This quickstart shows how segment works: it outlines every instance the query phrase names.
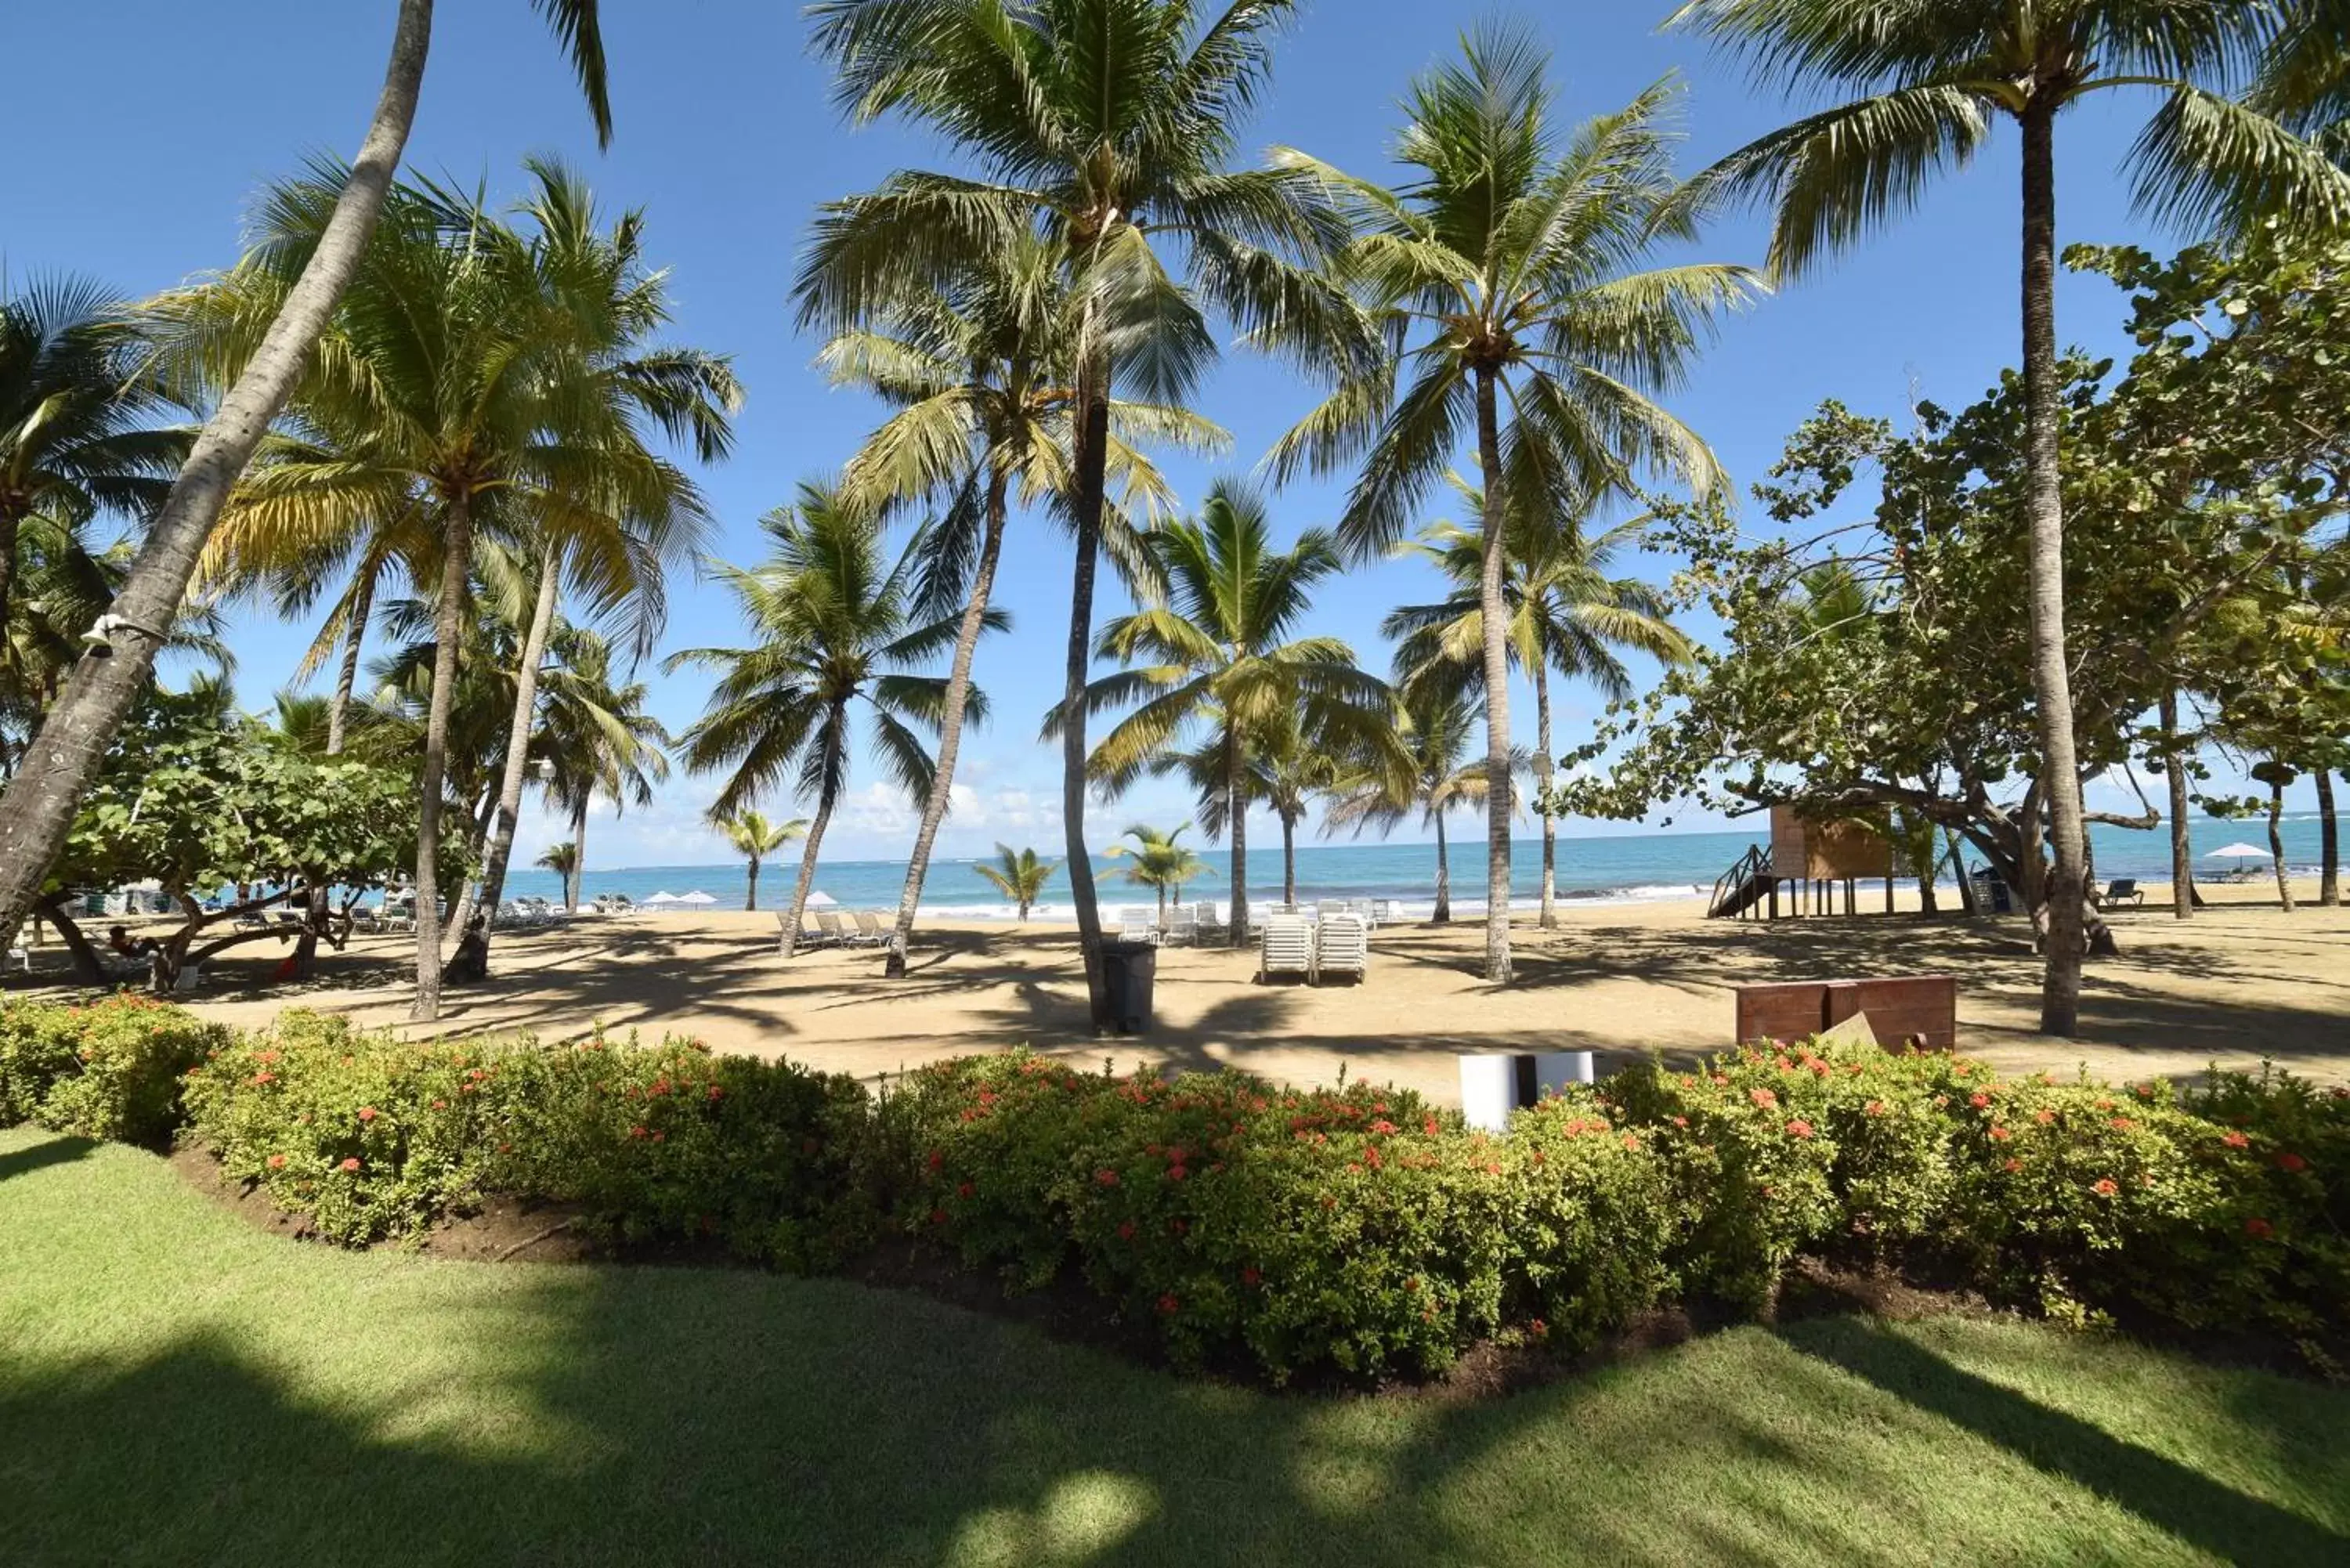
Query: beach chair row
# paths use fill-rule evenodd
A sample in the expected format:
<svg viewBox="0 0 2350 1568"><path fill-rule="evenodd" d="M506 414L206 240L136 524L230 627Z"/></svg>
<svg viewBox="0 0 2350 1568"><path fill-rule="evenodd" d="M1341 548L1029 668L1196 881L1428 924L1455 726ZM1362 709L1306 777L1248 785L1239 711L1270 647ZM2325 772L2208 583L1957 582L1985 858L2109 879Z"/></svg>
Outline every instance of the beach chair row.
<svg viewBox="0 0 2350 1568"><path fill-rule="evenodd" d="M1367 978L1371 927L1363 919L1349 912L1334 914L1311 921L1299 915L1274 914L1263 922L1259 938L1261 981L1284 975L1303 975L1310 984L1320 984L1326 976L1346 975L1358 981Z"/></svg>
<svg viewBox="0 0 2350 1568"><path fill-rule="evenodd" d="M1222 940L1230 929L1217 918L1217 905L1202 901L1190 908L1177 907L1163 930L1157 925L1154 911L1146 907L1130 907L1120 909L1117 934L1120 940L1149 940L1170 945L1190 945ZM1295 917L1315 923L1343 916L1360 921L1366 932L1401 918L1395 901L1384 899L1329 900L1312 906L1276 904L1262 907L1253 923L1261 926L1277 918Z"/></svg>
<svg viewBox="0 0 2350 1568"><path fill-rule="evenodd" d="M855 929L844 925L842 912L820 909L805 916L793 945L798 951L833 948L886 948L894 939L894 926L872 910L847 911ZM793 935L787 912L776 913L779 934L779 955ZM812 917L816 928L809 930L806 921Z"/></svg>

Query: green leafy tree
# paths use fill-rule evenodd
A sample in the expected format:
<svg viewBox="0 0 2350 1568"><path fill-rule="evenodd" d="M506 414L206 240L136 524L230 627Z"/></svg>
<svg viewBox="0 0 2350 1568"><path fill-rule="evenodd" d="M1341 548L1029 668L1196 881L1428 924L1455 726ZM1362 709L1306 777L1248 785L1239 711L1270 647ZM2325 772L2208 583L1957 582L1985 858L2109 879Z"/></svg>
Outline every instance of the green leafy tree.
<svg viewBox="0 0 2350 1568"><path fill-rule="evenodd" d="M1684 477L1704 490L1719 482L1716 462L1702 442L1654 399L1686 373L1715 314L1742 302L1754 287L1745 268L1699 262L1644 269L1638 265L1669 242L1693 239L1692 212L1671 171L1673 88L1659 83L1619 111L1562 134L1547 79L1548 57L1530 33L1484 26L1467 37L1461 59L1431 68L1413 84L1396 154L1410 179L1393 190L1291 152L1284 165L1319 180L1361 231L1340 266L1397 354L1340 385L1274 452L1277 473L1360 462L1338 535L1358 558L1391 550L1465 441L1472 442L1483 505L1479 593L1489 770L1506 771L1513 750L1508 695L1507 519L1573 519L1642 470ZM1486 979L1510 981L1511 805L1499 794L1488 802Z"/></svg>
<svg viewBox="0 0 2350 1568"><path fill-rule="evenodd" d="M758 876L763 860L787 844L806 836L808 824L803 819L774 823L755 809L746 809L722 816L713 816L712 824L736 852L745 857L749 870L745 910L755 911Z"/></svg>
<svg viewBox="0 0 2350 1568"><path fill-rule="evenodd" d="M827 830L850 779L857 708L866 710L872 750L911 804L926 798L935 766L915 727L935 732L944 710L946 679L910 673L952 647L960 623L954 615L925 619L918 614L916 581L924 542L919 536L893 563L885 556L882 526L873 512L847 503L830 486L805 483L795 504L771 513L761 522L772 553L756 569L724 567L722 574L757 639L749 647L694 649L671 656L667 667L708 669L715 676L706 711L680 741L681 756L691 772L728 774L712 813L727 816L780 791L814 804L783 943L784 957L791 956ZM972 691L969 712L984 718L984 694ZM1001 611L988 612L991 629L1004 624Z"/></svg>
<svg viewBox="0 0 2350 1568"><path fill-rule="evenodd" d="M1199 516L1156 529L1147 540L1168 587L1104 628L1097 652L1129 667L1093 682L1085 692L1086 707L1098 712L1129 709L1092 753L1088 767L1110 794L1121 793L1146 774L1183 774L1199 792L1204 814L1229 835L1232 870L1232 946L1247 946L1246 805L1252 797L1250 761L1257 739L1291 714L1310 732L1369 755L1388 743L1391 694L1384 682L1357 668L1351 649L1338 639L1292 635L1309 608L1315 587L1341 569L1334 540L1324 531L1308 529L1286 553L1273 550L1263 499L1248 486L1222 481L1213 487ZM1047 717L1047 735L1063 731L1065 711L1057 708Z"/></svg>
<svg viewBox="0 0 2350 1568"><path fill-rule="evenodd" d="M298 961L322 939L339 948L349 937L351 909L364 890L394 885L413 864L418 813L412 780L403 770L339 758L313 758L287 745L266 725L225 712L217 690L199 690L183 696L151 695L130 725L88 798L47 885L42 910L59 927L87 979L104 976L62 904L66 888L155 879L182 909L182 922L151 957L151 982L159 992L172 989L184 967L248 940L285 938L284 928L237 930L234 921L313 888L344 890L338 910L308 902ZM203 903L229 886L275 888L213 909Z"/></svg>
<svg viewBox="0 0 2350 1568"><path fill-rule="evenodd" d="M1231 170L1239 128L1266 87L1272 36L1295 13L1294 0L1236 0L1212 11L1191 0L820 0L811 7L816 50L837 67L836 98L860 122L896 114L941 134L977 163L976 175L901 171L875 191L826 209L798 287L804 319L847 324L910 286L942 285L966 266L1033 234L1057 251L1076 306L1071 476L1065 502L1076 537L1064 698L1063 806L1070 880L1097 1033L1107 1029L1099 911L1083 832L1088 756L1083 710L1093 637L1093 596L1111 472L1110 409L1120 394L1159 406L1180 406L1218 351L1206 310L1221 310L1254 341L1316 356L1369 348L1327 286L1296 264L1324 256L1346 234L1314 184L1282 170Z"/></svg>
<svg viewBox="0 0 2350 1568"><path fill-rule="evenodd" d="M1804 89L1862 94L1765 136L1718 163L1703 180L1711 190L1763 200L1774 210L1771 265L1774 276L1796 277L1918 202L1936 175L1971 161L2000 117L2015 124L2021 145L2023 412L2027 433L2025 505L2031 530L2026 605L2049 835L2054 848L2041 1027L2058 1036L2074 1033L2089 916L2076 708L2067 668L2065 523L2059 446L2065 381L2056 335L2056 120L2065 111L2100 91L2134 87L2161 97L2133 152L2138 205L2161 217L2234 222L2290 211L2326 226L2350 216L2350 180L2277 119L2229 94L2279 32L2280 8L2230 1L1998 0L1968 6L1920 0L1853 5L1835 0L1691 0L1673 18L1753 60L1759 74Z"/></svg>
<svg viewBox="0 0 2350 1568"><path fill-rule="evenodd" d="M1033 847L1014 851L1008 845L997 844L998 860L997 865L975 865L973 870L1017 906L1019 921L1026 923L1032 909L1055 871L1058 869L1058 863L1040 860Z"/></svg>
<svg viewBox="0 0 2350 1568"><path fill-rule="evenodd" d="M320 338L368 251L412 125L430 43L433 0L401 0L382 88L365 139L335 194L332 212L296 265L295 281L271 310L255 351L227 384L148 530L145 545L126 572L112 607L127 628L111 658L87 658L78 664L0 805L0 931L16 929L71 827L78 805L151 672L160 637L180 615L204 545L234 484L308 369ZM533 0L567 53L594 115L600 140L608 140L610 122L597 0Z"/></svg>
<svg viewBox="0 0 2350 1568"><path fill-rule="evenodd" d="M1107 857L1132 860L1121 872L1128 883L1153 888L1158 895L1157 924L1162 931L1168 926L1168 903L1170 893L1180 898L1182 888L1214 874L1191 848L1179 841L1193 826L1189 821L1165 832L1139 823L1126 829L1124 836L1134 840L1133 845L1115 844L1104 852Z"/></svg>
<svg viewBox="0 0 2350 1568"><path fill-rule="evenodd" d="M671 765L663 749L673 742L665 727L646 710L650 689L642 681L617 681L609 641L591 630L573 628L556 640L557 663L546 675L547 697L531 751L547 799L570 822L572 867L566 898L576 908L587 861L587 832L590 810L598 797L611 802L616 815L629 805L650 805L658 785L668 778Z"/></svg>
<svg viewBox="0 0 2350 1568"><path fill-rule="evenodd" d="M1637 539L1642 519L1588 534L1582 520L1526 522L1513 517L1503 560L1504 638L1510 668L1530 676L1536 700L1536 742L1533 754L1538 803L1552 784L1554 749L1551 676L1586 680L1613 701L1630 695L1633 679L1617 650L1638 651L1668 667L1687 662L1692 645L1669 620L1664 593L1637 579L1608 575L1617 555ZM1430 680L1462 682L1483 689L1482 530L1441 523L1425 533L1415 547L1453 584L1453 593L1439 604L1402 607L1388 617L1381 630L1398 642L1398 680L1408 684ZM1541 926L1555 929L1556 817L1540 809L1543 845ZM1454 479L1471 510L1483 514L1482 493Z"/></svg>
<svg viewBox="0 0 2350 1568"><path fill-rule="evenodd" d="M577 846L570 842L560 842L547 846L534 861L535 867L553 873L562 877L564 908L567 909L577 909L581 860Z"/></svg>

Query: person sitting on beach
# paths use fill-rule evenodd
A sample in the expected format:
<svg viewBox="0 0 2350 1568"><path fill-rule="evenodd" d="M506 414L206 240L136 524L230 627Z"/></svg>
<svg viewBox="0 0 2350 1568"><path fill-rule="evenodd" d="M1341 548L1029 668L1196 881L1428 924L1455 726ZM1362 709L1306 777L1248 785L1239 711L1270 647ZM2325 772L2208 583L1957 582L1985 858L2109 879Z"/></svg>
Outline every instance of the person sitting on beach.
<svg viewBox="0 0 2350 1568"><path fill-rule="evenodd" d="M161 950L161 944L151 938L130 938L125 926L118 923L110 928L108 945L118 954L136 959L145 960Z"/></svg>

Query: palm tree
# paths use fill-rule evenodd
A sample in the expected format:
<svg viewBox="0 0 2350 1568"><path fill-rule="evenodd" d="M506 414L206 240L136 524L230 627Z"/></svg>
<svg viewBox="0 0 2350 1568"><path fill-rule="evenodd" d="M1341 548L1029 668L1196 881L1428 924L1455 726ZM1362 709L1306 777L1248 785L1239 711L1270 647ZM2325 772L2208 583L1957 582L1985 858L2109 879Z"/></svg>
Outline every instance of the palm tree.
<svg viewBox="0 0 2350 1568"><path fill-rule="evenodd" d="M1297 903L1295 835L1310 812L1315 798L1335 787L1348 765L1345 737L1309 734L1305 715L1293 709L1281 713L1252 737L1244 789L1249 801L1270 808L1282 826L1284 904ZM1202 819L1211 837L1221 834L1220 817L1204 812ZM1390 767L1399 764L1400 748L1391 748L1397 754L1387 759ZM1376 766L1376 760L1354 758L1357 766Z"/></svg>
<svg viewBox="0 0 2350 1568"><path fill-rule="evenodd" d="M1104 852L1110 858L1131 857L1135 864L1124 869L1123 877L1131 884L1155 888L1158 896L1157 922L1162 931L1168 925L1168 902L1170 890L1180 896L1182 887L1214 874L1190 847L1178 842L1193 825L1188 822L1164 833L1145 824L1135 824L1125 830L1125 836L1136 841L1132 846L1116 844Z"/></svg>
<svg viewBox="0 0 2350 1568"><path fill-rule="evenodd" d="M745 909L755 912L758 875L763 859L785 845L806 836L808 826L805 818L773 824L761 813L751 808L730 814L712 816L712 823L748 863L748 888Z"/></svg>
<svg viewBox="0 0 2350 1568"><path fill-rule="evenodd" d="M324 436L316 462L289 452L273 461L240 506L238 523L260 542L230 544L228 558L276 563L328 535L371 534L391 507L415 504L432 524L439 572L433 690L424 736L418 874L417 1019L437 1017L442 951L434 869L450 713L476 556L489 541L506 541L530 589L517 621L517 686L483 892L497 897L510 848L537 680L563 575L599 609L639 605L640 642L658 626L660 565L698 545L709 515L691 480L650 448L655 428L712 462L725 452L737 389L723 359L646 343L666 315L662 279L639 261L639 215L629 213L604 235L586 189L554 161L533 160L527 235L438 187L401 185L391 192L371 248L328 330L317 368L300 390L302 418ZM287 285L267 247L224 279L169 296L159 306L173 331L164 358L184 376L238 360L251 323L267 316ZM331 208L334 180L316 177L274 189L264 228L296 254ZM272 536L297 541L287 553L270 548Z"/></svg>
<svg viewBox="0 0 2350 1568"><path fill-rule="evenodd" d="M1608 575L1617 553L1637 540L1638 520L1589 535L1579 518L1561 523L1512 517L1503 562L1504 639L1510 667L1531 676L1536 702L1536 741L1533 760L1543 843L1541 926L1555 929L1556 820L1547 804L1555 759L1550 676L1589 680L1611 701L1631 696L1632 680L1617 650L1635 650L1668 666L1688 662L1692 645L1668 619L1666 596L1648 583ZM1442 523L1426 532L1415 548L1450 578L1454 591L1440 604L1399 607L1382 625L1383 635L1400 640L1397 659L1402 681L1455 680L1481 686L1483 674L1482 544L1481 530ZM1454 479L1471 510L1483 514L1482 493Z"/></svg>
<svg viewBox="0 0 2350 1568"><path fill-rule="evenodd" d="M563 880L563 901L566 910L577 909L581 864L577 845L570 842L559 842L547 846L534 862L535 867L557 874Z"/></svg>
<svg viewBox="0 0 2350 1568"><path fill-rule="evenodd" d="M1561 139L1553 116L1545 51L1523 31L1487 26L1468 37L1461 62L1437 67L1415 82L1397 155L1412 178L1393 191L1287 151L1286 166L1315 175L1363 230L1341 265L1388 339L1404 349L1371 373L1348 379L1274 451L1275 473L1334 467L1364 454L1338 533L1357 559L1389 551L1471 431L1484 506L1480 587L1489 768L1501 773L1511 757L1504 518L1579 517L1595 498L1626 488L1635 467L1683 477L1703 491L1720 483L1716 462L1700 441L1651 399L1684 375L1714 314L1744 301L1755 285L1745 268L1698 263L1632 271L1661 242L1692 238L1692 222L1672 173L1670 117L1677 92L1667 82ZM1486 978L1510 980L1510 802L1497 794L1488 809Z"/></svg>
<svg viewBox="0 0 2350 1568"><path fill-rule="evenodd" d="M960 601L962 616L941 723L938 766L910 860L886 972L900 975L937 833L950 804L976 644L991 599L1012 500L1030 506L1069 489L1073 360L1080 320L1055 246L1025 234L960 269L940 286L923 286L879 304L870 319L835 336L821 355L836 383L868 390L897 410L848 463L843 486L862 505L932 499L943 503L922 585L922 606L937 613ZM1154 468L1128 441L1146 434L1214 448L1223 433L1186 411L1114 400L1109 425L1112 472L1124 481L1125 504L1157 510L1170 499ZM1113 561L1130 566L1139 551L1119 507L1103 517Z"/></svg>
<svg viewBox="0 0 2350 1568"><path fill-rule="evenodd" d="M1234 0L1206 17L1195 0L820 0L811 7L816 49L837 66L837 98L861 122L896 112L941 132L980 162L979 178L900 171L876 191L827 209L797 286L804 322L853 323L878 301L950 278L972 262L1035 234L1057 252L1077 306L1069 510L1076 539L1064 694L1063 805L1070 877L1097 1031L1107 1028L1099 912L1083 833L1087 763L1083 698L1089 673L1095 578L1108 493L1110 407L1119 387L1158 405L1178 406L1218 352L1201 297L1262 342L1347 344L1346 333L1317 324L1351 318L1332 307L1328 290L1288 258L1320 256L1344 239L1344 231L1313 183L1280 170L1229 171L1237 131L1269 76L1271 36L1295 12L1294 0Z"/></svg>
<svg viewBox="0 0 2350 1568"><path fill-rule="evenodd" d="M575 628L556 639L557 663L546 676L546 700L532 750L546 796L570 820L573 869L568 897L574 907L584 875L588 819L596 797L611 801L616 815L629 803L647 806L671 770L663 748L673 742L664 726L645 710L650 690L642 681L614 684L609 642L593 631Z"/></svg>
<svg viewBox="0 0 2350 1568"><path fill-rule="evenodd" d="M401 0L384 83L368 131L313 242L286 262L294 280L271 314L255 350L232 378L148 530L148 539L112 604L125 628L110 658L83 658L0 805L0 929L12 931L30 906L67 836L81 798L151 671L161 631L178 616L205 544L234 484L293 392L369 245L412 125L430 42L432 0ZM564 47L587 96L601 143L609 141L610 120L597 0L532 0Z"/></svg>
<svg viewBox="0 0 2350 1568"><path fill-rule="evenodd" d="M1025 924L1033 906L1054 872L1058 868L1058 862L1041 861L1033 847L1015 851L1000 843L996 846L999 858L996 866L977 865L973 870L1017 905L1019 920Z"/></svg>
<svg viewBox="0 0 2350 1568"><path fill-rule="evenodd" d="M2133 151L2137 202L2158 216L2244 220L2287 212L2329 225L2350 216L2350 180L2275 119L2226 95L2262 49L2279 38L2280 7L2226 0L2178 0L2154 6L2129 0L1989 0L1964 7L1927 0L1847 5L1836 0L1692 0L1673 17L1806 89L1863 95L1796 121L1730 155L1700 180L1707 188L1765 200L1775 211L1770 265L1774 276L1796 277L1918 202L1933 174L1970 162L2000 115L2016 123L2022 146L2022 320L2031 624L2035 703L2054 864L2046 892L2049 929L2042 1002L2042 1031L2064 1036L2074 1033L2085 940L2086 847L2064 629L2056 323L2055 121L2063 111L2105 89L2142 86L2164 96Z"/></svg>
<svg viewBox="0 0 2350 1568"><path fill-rule="evenodd" d="M1131 708L1091 753L1089 771L1114 795L1148 773L1183 773L1199 792L1204 815L1230 834L1232 872L1232 945L1247 946L1246 809L1253 742L1284 714L1297 714L1307 730L1349 748L1375 753L1386 736L1391 695L1385 683L1357 668L1351 649L1336 638L1289 638L1309 607L1314 586L1341 569L1334 540L1322 530L1307 530L1288 552L1273 552L1263 499L1246 485L1226 481L1213 486L1199 518L1166 525L1147 536L1168 588L1104 628L1098 651L1130 667L1091 683L1082 695L1091 711ZM1047 718L1046 734L1064 730L1064 709L1056 708Z"/></svg>
<svg viewBox="0 0 2350 1568"><path fill-rule="evenodd" d="M868 711L872 751L913 803L927 797L935 764L908 722L936 732L944 709L946 680L906 672L953 646L960 618L921 618L914 585L925 541L919 535L893 565L885 560L881 524L871 510L847 504L834 486L804 483L795 504L769 514L761 523L773 549L757 569L720 568L758 640L747 649L694 649L671 656L667 668L701 667L715 672L707 711L680 742L685 764L694 773L730 773L712 813L733 815L780 789L815 805L783 943L784 957L791 955L827 829L848 782L854 748L852 711L859 702ZM975 719L985 716L984 694L972 691L969 711ZM989 629L1004 625L1001 612L988 612Z"/></svg>
<svg viewBox="0 0 2350 1568"><path fill-rule="evenodd" d="M0 298L0 628L14 624L14 587L25 571L63 553L80 551L82 530L104 514L131 524L143 523L162 500L187 445L180 433L153 427L168 406L151 383L133 375L140 342L134 317L119 301L88 280L62 277L36 281L19 293ZM0 642L0 680L16 688L24 677L14 641Z"/></svg>
<svg viewBox="0 0 2350 1568"><path fill-rule="evenodd" d="M1405 692L1395 709L1395 731L1411 763L1408 777L1400 784L1386 771L1357 769L1343 774L1328 790L1324 819L1326 835L1346 829L1358 837L1367 829L1388 834L1416 812L1436 836L1437 876L1433 920L1440 924L1451 920L1451 886L1446 818L1454 808L1483 806L1490 800L1488 759L1466 760L1482 716L1481 701L1461 688L1427 684Z"/></svg>

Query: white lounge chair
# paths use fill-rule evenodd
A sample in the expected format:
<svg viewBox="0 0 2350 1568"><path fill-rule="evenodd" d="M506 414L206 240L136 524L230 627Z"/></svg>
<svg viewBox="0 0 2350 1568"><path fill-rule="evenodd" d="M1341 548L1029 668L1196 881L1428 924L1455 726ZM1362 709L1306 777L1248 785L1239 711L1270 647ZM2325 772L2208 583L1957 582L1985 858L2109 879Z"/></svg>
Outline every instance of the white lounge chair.
<svg viewBox="0 0 2350 1568"><path fill-rule="evenodd" d="M1155 942L1157 938L1151 911L1147 908L1125 907L1120 909L1118 939L1123 941Z"/></svg>
<svg viewBox="0 0 2350 1568"><path fill-rule="evenodd" d="M1333 915L1320 921L1315 933L1315 978L1316 983L1333 973L1349 974L1358 981L1367 978L1369 953L1367 928L1360 919L1349 913Z"/></svg>
<svg viewBox="0 0 2350 1568"><path fill-rule="evenodd" d="M855 946L887 946L893 940L894 929L883 929L879 918L872 910L858 910L854 915L858 931L849 939Z"/></svg>
<svg viewBox="0 0 2350 1568"><path fill-rule="evenodd" d="M1326 920L1334 917L1351 913L1345 899L1325 899L1318 902L1315 908L1315 919Z"/></svg>
<svg viewBox="0 0 2350 1568"><path fill-rule="evenodd" d="M1230 935L1225 924L1218 919L1216 906L1211 902L1202 901L1194 907L1194 940L1203 945L1210 940L1223 940Z"/></svg>
<svg viewBox="0 0 2350 1568"><path fill-rule="evenodd" d="M20 947L16 947L8 950L7 959L19 964L23 971L29 974L32 969L29 950Z"/></svg>
<svg viewBox="0 0 2350 1568"><path fill-rule="evenodd" d="M1376 924L1390 924L1398 922L1401 918L1399 903L1391 899L1378 899L1373 901L1373 914Z"/></svg>
<svg viewBox="0 0 2350 1568"><path fill-rule="evenodd" d="M1373 901L1368 899L1349 899L1347 903L1347 911L1364 922L1367 930L1375 929L1378 922L1378 918Z"/></svg>
<svg viewBox="0 0 2350 1568"><path fill-rule="evenodd" d="M1265 920L1260 931L1260 981L1282 974L1303 975L1312 981L1315 975L1315 946L1313 924L1295 915L1274 915Z"/></svg>
<svg viewBox="0 0 2350 1568"><path fill-rule="evenodd" d="M1173 911L1170 927L1165 934L1164 940L1170 945L1194 945L1198 939L1198 918L1195 910L1178 905Z"/></svg>
<svg viewBox="0 0 2350 1568"><path fill-rule="evenodd" d="M844 929L839 914L830 909L816 912L816 918L824 945L843 947L854 945L856 940L854 935Z"/></svg>
<svg viewBox="0 0 2350 1568"><path fill-rule="evenodd" d="M837 930L837 921L835 918L835 930L829 933L822 929L809 930L804 921L798 930L794 945L796 950L816 950L837 945L845 939ZM777 911L775 917L779 933L778 954L783 952L785 939L793 935L788 912ZM817 918L821 928L824 917L819 913Z"/></svg>

